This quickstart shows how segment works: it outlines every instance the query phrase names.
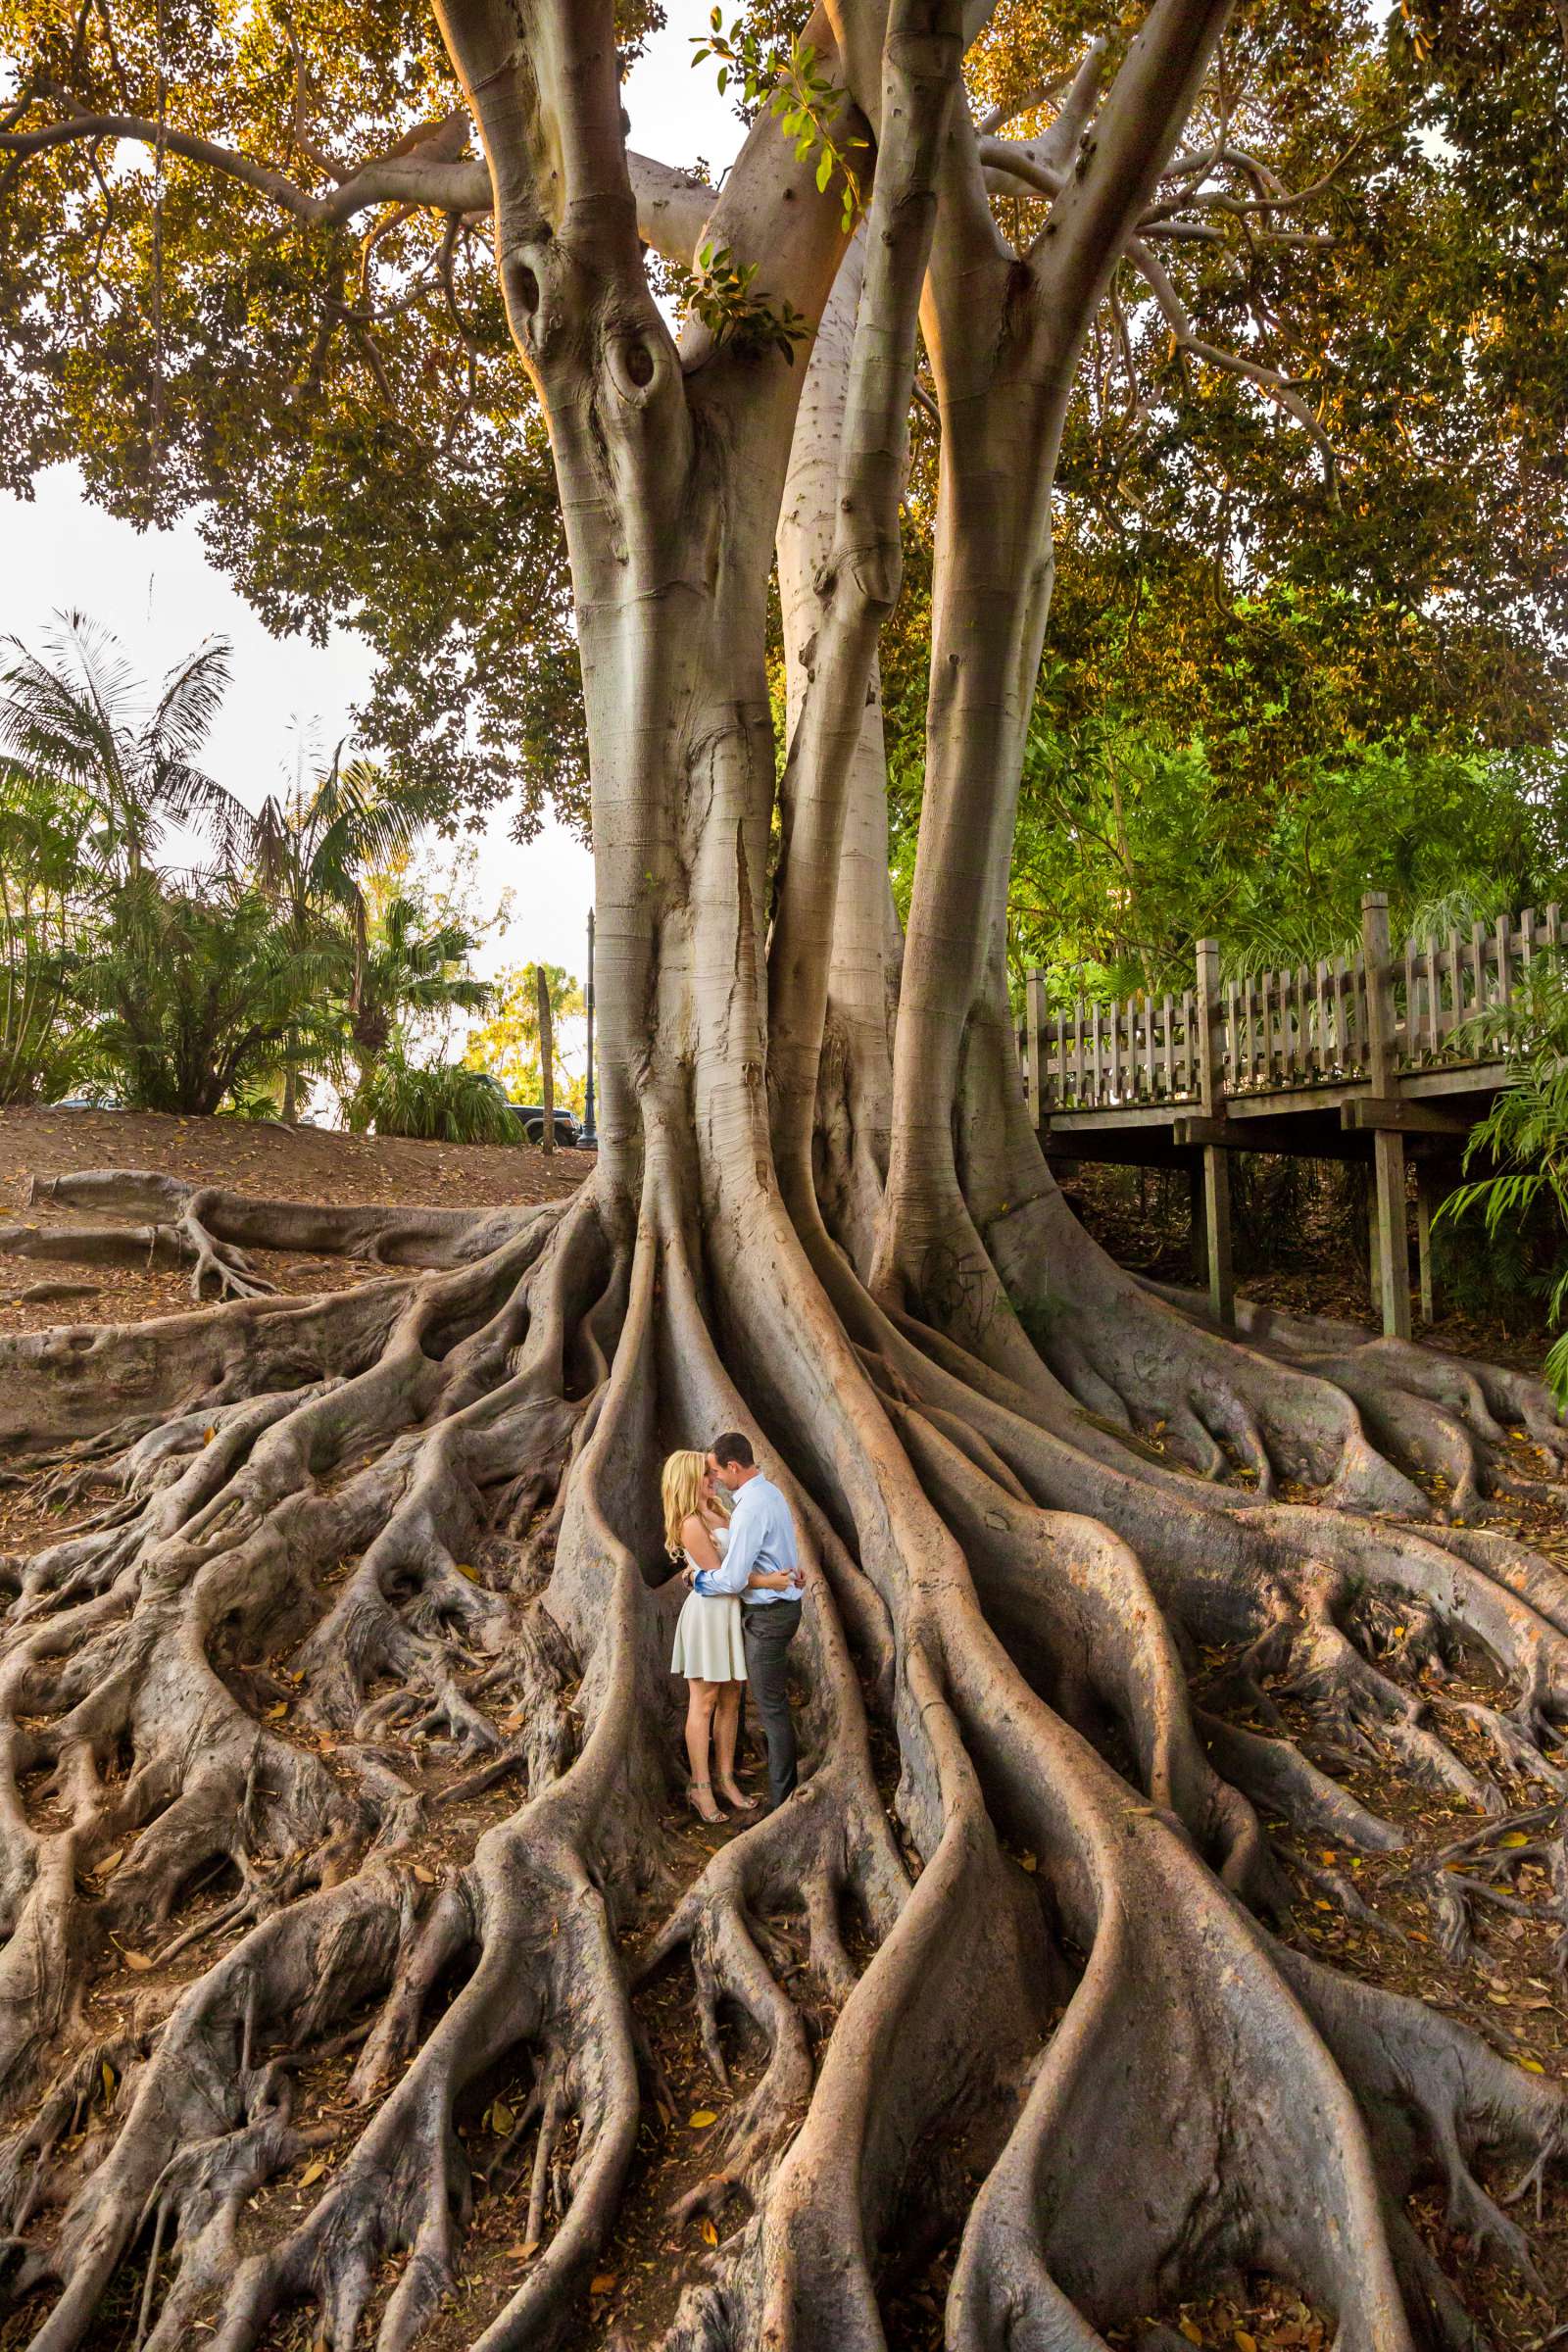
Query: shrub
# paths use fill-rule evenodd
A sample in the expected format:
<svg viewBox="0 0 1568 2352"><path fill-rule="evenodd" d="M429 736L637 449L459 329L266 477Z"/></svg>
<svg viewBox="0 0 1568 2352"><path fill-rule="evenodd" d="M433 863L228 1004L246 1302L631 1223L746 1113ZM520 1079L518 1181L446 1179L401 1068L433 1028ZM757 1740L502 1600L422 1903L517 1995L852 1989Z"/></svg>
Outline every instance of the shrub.
<svg viewBox="0 0 1568 2352"><path fill-rule="evenodd" d="M460 1143L515 1144L522 1132L505 1097L487 1075L456 1064L420 1068L392 1054L371 1073L358 1106L378 1135Z"/></svg>

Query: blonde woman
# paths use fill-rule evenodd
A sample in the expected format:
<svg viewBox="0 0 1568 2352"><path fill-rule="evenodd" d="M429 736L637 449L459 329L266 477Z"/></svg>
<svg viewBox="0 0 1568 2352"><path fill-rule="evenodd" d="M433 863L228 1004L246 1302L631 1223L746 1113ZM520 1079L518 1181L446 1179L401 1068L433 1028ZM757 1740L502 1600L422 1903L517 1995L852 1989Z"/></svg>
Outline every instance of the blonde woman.
<svg viewBox="0 0 1568 2352"><path fill-rule="evenodd" d="M690 1801L702 1820L717 1824L727 1817L714 1800L710 1774L710 1740L716 1755L718 1790L735 1810L748 1813L758 1809L735 1783L735 1756L742 1688L746 1674L740 1603L736 1595L704 1596L693 1591L684 1603L676 1627L670 1671L686 1675L690 1688L685 1735L691 1770ZM662 1489L666 1547L671 1558L685 1561L689 1573L718 1566L729 1533L703 1452L688 1449L670 1453L663 1466Z"/></svg>

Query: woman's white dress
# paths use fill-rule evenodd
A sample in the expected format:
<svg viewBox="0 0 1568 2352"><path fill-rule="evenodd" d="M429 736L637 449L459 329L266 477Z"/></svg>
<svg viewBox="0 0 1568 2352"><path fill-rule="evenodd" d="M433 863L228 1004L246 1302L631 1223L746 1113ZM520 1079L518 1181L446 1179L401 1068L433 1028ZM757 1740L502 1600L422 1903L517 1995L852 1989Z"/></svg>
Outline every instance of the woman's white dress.
<svg viewBox="0 0 1568 2352"><path fill-rule="evenodd" d="M670 1670L693 1680L719 1682L746 1680L740 1600L734 1595L704 1596L693 1591L685 1601L677 1621ZM711 1531L715 1547L721 1558L728 1543L728 1529ZM696 1567L688 1551L687 1562Z"/></svg>

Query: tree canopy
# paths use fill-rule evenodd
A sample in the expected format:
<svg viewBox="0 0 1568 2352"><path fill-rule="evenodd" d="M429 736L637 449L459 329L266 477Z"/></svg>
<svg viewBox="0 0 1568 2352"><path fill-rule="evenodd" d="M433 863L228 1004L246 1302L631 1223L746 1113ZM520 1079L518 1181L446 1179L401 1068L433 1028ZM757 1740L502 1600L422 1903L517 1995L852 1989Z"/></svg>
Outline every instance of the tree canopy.
<svg viewBox="0 0 1568 2352"><path fill-rule="evenodd" d="M1560 728L1565 360L1558 295L1563 73L1552 23L1492 10L1464 31L1324 0L1274 0L1239 12L1222 51L1227 132L1251 160L1246 193L1213 189L1180 236L1150 235L1124 260L1085 350L1062 448L1048 722L1071 729L1118 697L1203 750L1218 778L1278 791L1328 737L1435 739L1457 751L1545 746ZM13 83L0 230L0 357L8 402L2 478L23 493L40 466L74 460L91 496L131 519L199 510L210 553L275 628L359 627L381 657L365 736L457 803L509 805L524 834L548 801L587 824L581 704L564 547L542 416L507 341L472 134L433 24L422 10L166 11L162 86L153 7L136 1L68 19L15 4L0 20ZM936 435L917 417L904 610L886 662L895 771L918 796ZM1069 66L1094 11L1003 6L967 66L977 104L1004 115ZM622 58L633 60L654 20L637 7L620 15ZM1025 234L1047 200L1013 179L1011 223ZM798 31L805 11L756 11L759 36ZM1008 124L1024 140L1046 118L1026 106Z"/></svg>

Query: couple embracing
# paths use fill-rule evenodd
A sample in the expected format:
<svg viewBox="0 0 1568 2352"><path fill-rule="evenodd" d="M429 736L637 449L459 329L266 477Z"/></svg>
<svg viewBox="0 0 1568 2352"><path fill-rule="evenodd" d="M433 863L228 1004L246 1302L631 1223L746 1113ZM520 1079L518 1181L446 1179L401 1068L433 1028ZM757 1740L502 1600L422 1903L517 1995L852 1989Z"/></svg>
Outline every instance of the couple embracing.
<svg viewBox="0 0 1568 2352"><path fill-rule="evenodd" d="M691 1767L691 1802L703 1820L717 1823L727 1818L714 1798L709 1768L710 1740L715 1755L718 1791L737 1813L757 1810L734 1780L742 1686L750 1681L767 1747L770 1802L777 1807L797 1786L796 1744L786 1686L787 1649L800 1625L804 1588L791 1514L784 1496L757 1466L751 1443L733 1431L716 1438L710 1452L678 1451L666 1458L662 1481L666 1548L671 1557L685 1562L684 1577L691 1590L677 1623L671 1668L689 1679L686 1741Z"/></svg>

